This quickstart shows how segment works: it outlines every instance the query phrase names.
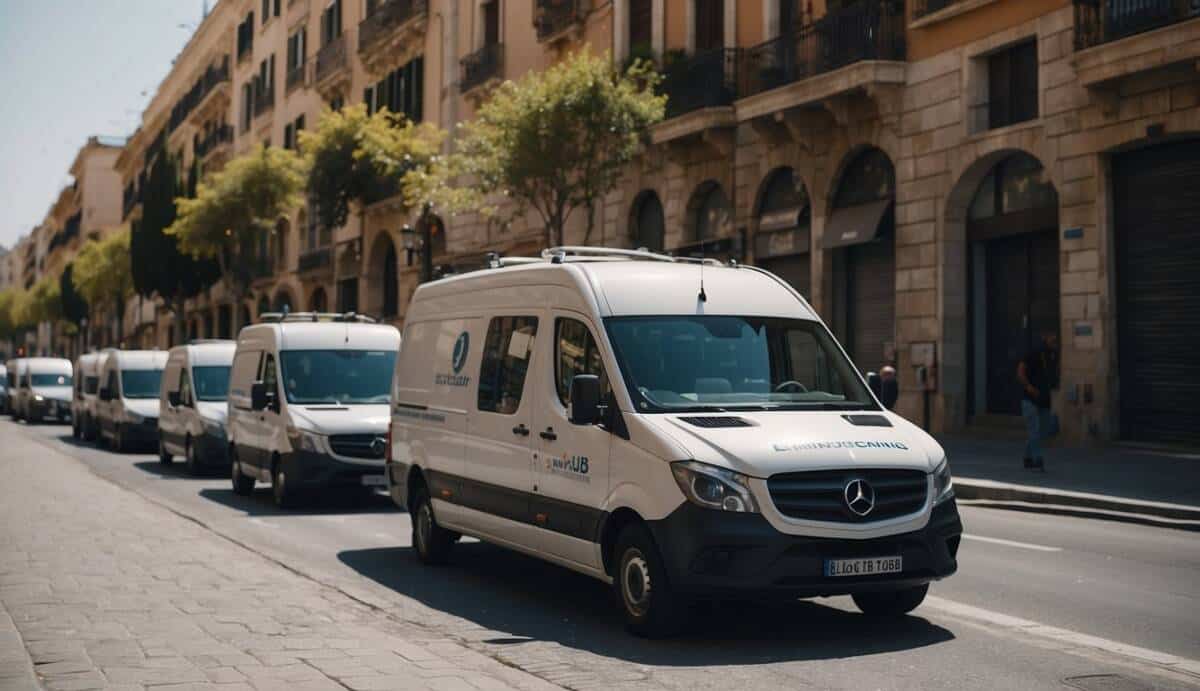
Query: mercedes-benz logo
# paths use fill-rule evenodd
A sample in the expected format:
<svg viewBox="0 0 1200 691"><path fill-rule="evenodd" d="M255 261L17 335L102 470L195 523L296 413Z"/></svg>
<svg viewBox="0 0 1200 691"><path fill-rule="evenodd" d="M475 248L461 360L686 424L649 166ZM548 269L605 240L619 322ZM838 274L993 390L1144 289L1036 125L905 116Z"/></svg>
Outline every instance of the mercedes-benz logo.
<svg viewBox="0 0 1200 691"><path fill-rule="evenodd" d="M386 450L386 440L382 437L375 437L370 444L370 448L373 454L377 456L383 456Z"/></svg>
<svg viewBox="0 0 1200 691"><path fill-rule="evenodd" d="M865 517L872 511L875 505L875 492L869 483L862 479L857 478L849 481L844 488L844 498L847 506L856 516Z"/></svg>

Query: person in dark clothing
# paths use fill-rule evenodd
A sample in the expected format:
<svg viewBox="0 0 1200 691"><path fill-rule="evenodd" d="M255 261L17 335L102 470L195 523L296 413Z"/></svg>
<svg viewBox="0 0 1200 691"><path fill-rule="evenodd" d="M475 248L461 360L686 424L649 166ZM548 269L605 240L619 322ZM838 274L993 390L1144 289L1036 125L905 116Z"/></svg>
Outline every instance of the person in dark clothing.
<svg viewBox="0 0 1200 691"><path fill-rule="evenodd" d="M1018 365L1017 377L1022 387L1023 395L1021 410L1026 423L1027 435L1024 459L1024 468L1044 470L1044 459L1040 441L1052 433L1051 390L1058 388L1058 349L1057 334L1047 333L1042 336L1040 344L1027 353Z"/></svg>

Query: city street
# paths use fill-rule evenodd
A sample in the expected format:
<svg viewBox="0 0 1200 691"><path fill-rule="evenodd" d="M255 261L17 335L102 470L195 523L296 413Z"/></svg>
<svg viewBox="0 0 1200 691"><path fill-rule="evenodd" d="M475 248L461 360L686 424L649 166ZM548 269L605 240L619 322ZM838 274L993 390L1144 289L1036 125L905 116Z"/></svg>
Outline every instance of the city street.
<svg viewBox="0 0 1200 691"><path fill-rule="evenodd" d="M453 651L441 661L469 660L471 668L448 681L408 677L413 688L534 688L546 683L575 689L842 688L1176 689L1200 687L1200 541L1193 532L1067 517L961 506L965 531L957 575L934 586L924 605L901 622L881 623L858 614L848 599L821 600L785 606L710 604L698 612L690 632L674 641L645 641L626 634L605 585L575 573L491 546L464 540L447 568L421 567L409 547L410 522L384 495L331 497L308 509L285 513L275 509L265 488L248 498L234 496L224 475L192 479L178 463L164 467L150 454L116 454L72 441L69 426L21 426L6 419L0 422L0 556L31 540L117 529L106 524L114 501L146 503L144 516L162 516L161 528L179 525L241 556L239 563L203 563L217 552L203 547L177 565L160 558L155 574L208 567L238 580L280 574L356 611L355 629L393 627L390 636ZM47 622L30 622L29 579L0 558L0 600L33 655L46 649ZM343 665L303 683L331 682L330 688L399 688L398 682L359 684ZM76 477L89 488L86 500L67 511L54 505ZM280 680L239 674L225 680L263 688ZM11 678L12 664L0 648L0 688ZM274 603L251 597L240 603L247 615ZM87 541L80 540L80 570L91 563ZM32 513L23 521L12 521L13 506ZM141 527L170 544L156 523ZM124 624L133 638L140 638L136 622ZM115 683L151 684L135 677Z"/></svg>

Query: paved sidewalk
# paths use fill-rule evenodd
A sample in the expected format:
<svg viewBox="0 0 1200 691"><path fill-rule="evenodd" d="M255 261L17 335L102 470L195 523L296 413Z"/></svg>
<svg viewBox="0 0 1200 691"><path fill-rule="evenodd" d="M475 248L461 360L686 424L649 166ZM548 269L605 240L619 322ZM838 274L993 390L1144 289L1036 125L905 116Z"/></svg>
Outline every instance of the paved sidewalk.
<svg viewBox="0 0 1200 691"><path fill-rule="evenodd" d="M0 448L0 650L0 690L36 688L32 673L46 689L285 689L295 691L326 689L548 689L554 686L421 627L395 621L379 611L296 574L169 511L93 475L80 463L23 437L10 435ZM7 613L16 627L6 627Z"/></svg>

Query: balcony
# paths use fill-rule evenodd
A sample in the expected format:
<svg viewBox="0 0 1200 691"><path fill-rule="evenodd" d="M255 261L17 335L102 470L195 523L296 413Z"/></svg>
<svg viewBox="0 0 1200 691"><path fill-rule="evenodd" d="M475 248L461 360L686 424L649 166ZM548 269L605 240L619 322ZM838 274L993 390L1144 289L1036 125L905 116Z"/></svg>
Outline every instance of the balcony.
<svg viewBox="0 0 1200 691"><path fill-rule="evenodd" d="M265 88L256 86L254 96L254 117L257 118L262 115L269 113L273 108L275 104L275 90L273 85Z"/></svg>
<svg viewBox="0 0 1200 691"><path fill-rule="evenodd" d="M230 77L229 57L225 55L220 62L209 65L187 93L173 105L169 120L168 131L173 133L178 127L188 120L194 112L207 110L210 94L214 93L221 86L229 83Z"/></svg>
<svg viewBox="0 0 1200 691"><path fill-rule="evenodd" d="M233 127L227 124L223 124L210 130L196 145L194 153L195 158L203 161L220 149L232 143L234 138L234 132Z"/></svg>
<svg viewBox="0 0 1200 691"><path fill-rule="evenodd" d="M307 85L308 63L301 63L300 65L292 67L287 71L285 82L285 93L289 94L296 89Z"/></svg>
<svg viewBox="0 0 1200 691"><path fill-rule="evenodd" d="M661 90L667 96L666 117L672 118L700 109L731 105L737 97L737 79L739 52L735 49L716 49L677 61L665 67Z"/></svg>
<svg viewBox="0 0 1200 691"><path fill-rule="evenodd" d="M504 51L502 43L487 44L477 51L463 58L461 62L460 91L465 93L500 77L503 69L503 61Z"/></svg>
<svg viewBox="0 0 1200 691"><path fill-rule="evenodd" d="M332 249L329 247L324 247L303 252L299 257L298 262L298 272L305 273L330 269L332 265Z"/></svg>
<svg viewBox="0 0 1200 691"><path fill-rule="evenodd" d="M316 88L324 94L336 91L338 86L350 80L350 73L347 57L346 36L344 32L324 46L320 48L315 57L315 71L314 80Z"/></svg>
<svg viewBox="0 0 1200 691"><path fill-rule="evenodd" d="M568 36L571 32L583 30L583 22L591 5L590 0L537 0L535 10L534 24L539 42L551 42Z"/></svg>
<svg viewBox="0 0 1200 691"><path fill-rule="evenodd" d="M1195 62L1200 56L1200 32L1195 22L1200 19L1200 4L1194 0L1074 0L1075 37L1075 67L1081 83L1090 88L1104 88L1123 77L1156 69Z"/></svg>
<svg viewBox="0 0 1200 691"><path fill-rule="evenodd" d="M428 0L382 0L358 25L358 50L369 72L382 72L382 63L405 61L392 53L407 51L414 55L420 47L415 44L425 28L423 23L428 11Z"/></svg>

